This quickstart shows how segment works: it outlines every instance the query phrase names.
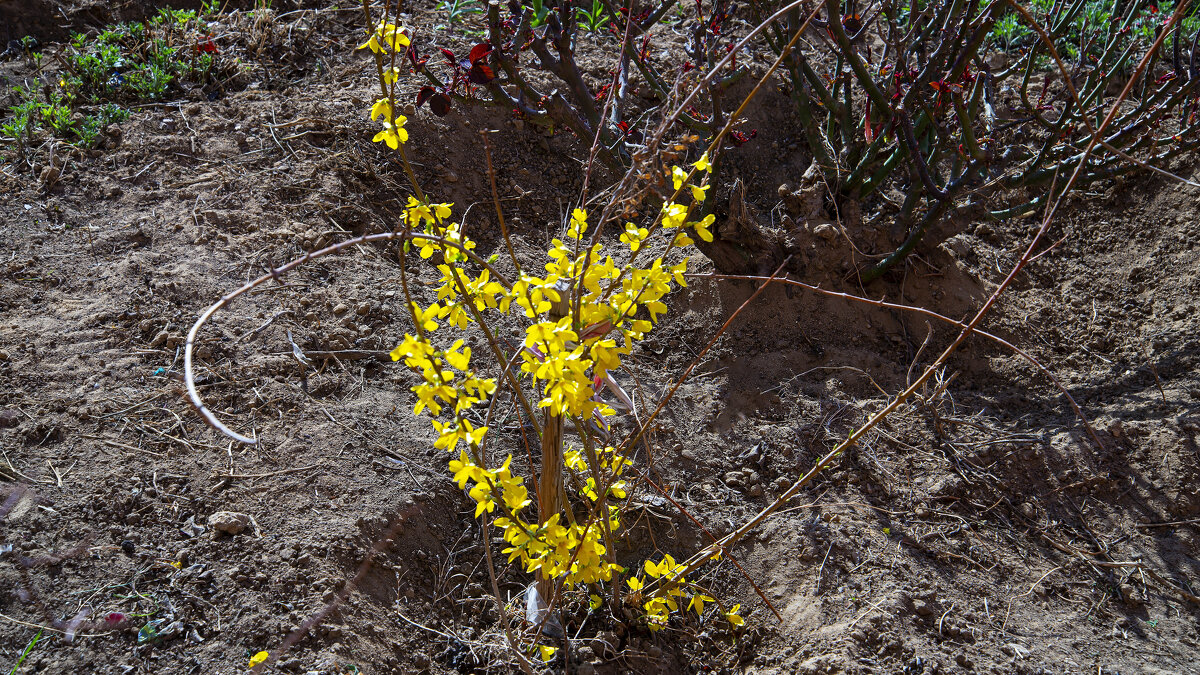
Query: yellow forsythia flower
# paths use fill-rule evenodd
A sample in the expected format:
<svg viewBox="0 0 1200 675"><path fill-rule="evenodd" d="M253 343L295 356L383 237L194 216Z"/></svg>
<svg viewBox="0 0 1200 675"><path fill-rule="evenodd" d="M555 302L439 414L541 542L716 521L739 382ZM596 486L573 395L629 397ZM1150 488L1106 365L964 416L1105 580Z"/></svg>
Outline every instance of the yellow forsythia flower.
<svg viewBox="0 0 1200 675"><path fill-rule="evenodd" d="M248 668L253 669L266 661L269 657L269 652L265 651L260 651L251 657Z"/></svg>
<svg viewBox="0 0 1200 675"><path fill-rule="evenodd" d="M701 593L694 593L688 606L688 609L694 609L698 616L703 616L704 606L706 602L713 602L715 598Z"/></svg>

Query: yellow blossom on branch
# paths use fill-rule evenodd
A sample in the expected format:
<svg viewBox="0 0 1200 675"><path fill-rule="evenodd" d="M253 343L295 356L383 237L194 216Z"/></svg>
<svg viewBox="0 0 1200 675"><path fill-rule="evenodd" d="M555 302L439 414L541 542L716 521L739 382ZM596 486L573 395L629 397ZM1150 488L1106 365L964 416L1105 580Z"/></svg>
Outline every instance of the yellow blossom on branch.
<svg viewBox="0 0 1200 675"><path fill-rule="evenodd" d="M692 222L688 219L709 193L708 177L693 181L688 174L713 171L707 153L687 169L671 167L671 181L677 191L688 190L691 205L668 202L660 215L662 228L677 230L667 235L665 251L651 262L640 261L638 254L649 247L656 228L629 221L619 235L622 245L607 250L599 241L584 242L589 226L586 209L572 209L562 235L547 246L543 278L527 274L539 266L513 260L517 277L505 278L493 255L486 262L474 253L476 243L465 235L465 221L451 222L452 204L434 202L424 195L408 197L396 234L404 239L403 252L415 249L420 259L430 260L440 277L428 283L437 299L431 305L423 294L419 304L406 283L405 292L416 328L390 353L421 378L411 389L416 398L413 413L428 415L436 435L434 446L449 452L448 469L455 483L475 503L475 517L493 514L492 524L501 531L508 560L527 573L560 580L566 589L612 583L615 572L622 572L605 543L622 529L622 508L631 486L624 474L631 462L622 445L596 434L618 428L605 420L617 412L603 397L611 393L628 405L629 398L611 376L667 311L668 294L685 285L686 258L676 263L675 249L693 244L690 234L712 242L713 215ZM521 403L576 422L587 452L567 448L562 469L573 473L571 489L589 505L586 519L567 518L566 511L531 515L536 500L523 476L512 473L510 456L497 468L483 451L489 428L478 420L493 419L478 408L490 404L500 381L518 393ZM644 574L624 581L653 631L664 627L681 606L700 615L714 599L683 578L674 559L666 554L661 560L644 562ZM392 92L402 75L401 69L382 60L411 46L411 37L406 28L384 20L373 27L361 48L374 52L381 89ZM372 139L396 150L410 139L405 117L397 112L394 99L386 95L371 102L370 119L384 125ZM450 329L464 329L485 328L496 377L487 377L472 364L473 352L464 339L440 339ZM498 312L521 326L515 341L496 332L486 316ZM537 647L543 661L554 659L554 647ZM593 593L588 606L597 610L604 603ZM737 607L725 617L738 626Z"/></svg>
<svg viewBox="0 0 1200 675"><path fill-rule="evenodd" d="M367 41L358 47L358 49L368 48L376 54L385 54L385 46L395 52L412 44L408 34L408 29L394 24L380 21L371 33Z"/></svg>
<svg viewBox="0 0 1200 675"><path fill-rule="evenodd" d="M400 116L394 121L384 121L384 128L375 135L372 142L384 142L390 148L394 150L398 148L399 144L406 143L408 139L408 131L401 126L405 120L404 116Z"/></svg>
<svg viewBox="0 0 1200 675"><path fill-rule="evenodd" d="M624 232L620 236L620 240L629 245L631 252L635 253L641 248L642 242L649 233L647 228L640 228L632 223L627 223Z"/></svg>

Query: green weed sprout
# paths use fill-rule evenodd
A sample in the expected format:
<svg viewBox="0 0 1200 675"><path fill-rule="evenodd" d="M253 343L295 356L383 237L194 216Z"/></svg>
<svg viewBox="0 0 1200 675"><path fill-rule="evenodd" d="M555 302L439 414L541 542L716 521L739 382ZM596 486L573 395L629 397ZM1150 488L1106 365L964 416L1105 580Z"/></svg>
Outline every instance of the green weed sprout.
<svg viewBox="0 0 1200 675"><path fill-rule="evenodd" d="M576 9L577 16L580 20L578 24L580 28L589 32L596 33L601 32L609 24L609 20L605 6L601 0L592 0L590 9L580 7Z"/></svg>
<svg viewBox="0 0 1200 675"><path fill-rule="evenodd" d="M438 4L436 8L441 11L445 11L447 18L447 26L452 27L466 20L469 16L484 13L485 11L480 0L441 0Z"/></svg>

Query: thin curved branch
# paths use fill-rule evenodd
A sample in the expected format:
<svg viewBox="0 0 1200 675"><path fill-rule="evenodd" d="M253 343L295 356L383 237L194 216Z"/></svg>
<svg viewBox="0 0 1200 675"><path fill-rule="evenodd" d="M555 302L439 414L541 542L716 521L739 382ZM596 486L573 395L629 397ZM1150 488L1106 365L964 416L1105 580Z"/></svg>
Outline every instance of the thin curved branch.
<svg viewBox="0 0 1200 675"><path fill-rule="evenodd" d="M340 242L288 262L253 280L223 297L205 310L189 330L184 347L184 378L189 400L206 423L219 432L238 442L254 445L258 439L237 433L221 422L204 404L196 387L193 369L193 351L198 331L210 318L238 297L259 286L272 280L277 280L284 274L312 260L335 253L354 245L379 241L422 239L462 251L473 261L483 266L505 286L511 289L511 283L494 269L487 261L453 241L429 234L400 231L394 231L361 236Z"/></svg>
<svg viewBox="0 0 1200 675"><path fill-rule="evenodd" d="M785 277L774 279L778 283L798 287L818 294L871 305L881 308L893 309L917 313L964 329L967 325L962 322L925 308L873 299L825 289ZM1104 447L1080 406L1061 382L1050 370L1031 355L1015 345L996 335L981 329L976 329L972 332L1003 346L1024 359L1049 378L1056 388L1064 395L1092 439L1099 447ZM686 274L685 277L696 279L720 279L743 280L759 282L768 279L767 277L746 275L700 274Z"/></svg>

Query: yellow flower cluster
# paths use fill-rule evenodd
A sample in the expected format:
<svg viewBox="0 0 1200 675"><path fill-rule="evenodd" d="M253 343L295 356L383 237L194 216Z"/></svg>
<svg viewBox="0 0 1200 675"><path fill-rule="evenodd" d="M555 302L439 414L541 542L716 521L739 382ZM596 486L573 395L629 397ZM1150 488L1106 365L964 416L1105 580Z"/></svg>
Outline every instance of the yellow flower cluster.
<svg viewBox="0 0 1200 675"><path fill-rule="evenodd" d="M475 517L498 511L494 524L502 530L510 563L519 559L525 571L563 580L567 587L609 581L620 567L609 560L603 531L616 532L621 526L619 507L606 501L607 523L564 523L560 514L554 514L541 523L531 522L522 515L532 500L523 478L511 474L511 456L499 468L487 468L477 459L487 426L474 426L464 414L496 392L496 380L479 376L470 365L472 353L460 338L447 349L435 348L428 337L445 324L462 329L475 321L475 311L495 310L506 314L514 304L535 321L526 328L521 368L543 393L538 405L556 414L581 419L614 415L614 411L596 397L595 382L615 368L667 309L662 300L675 284L684 287L687 259L670 266L660 256L644 268L632 262L648 233L645 228L628 227L622 239L629 248L631 262L620 266L599 244L586 245L582 242L588 227L586 211L575 209L567 229L566 240L553 240L544 278L524 275L510 285L494 279L486 267L476 275L469 271L474 242L462 234L460 224L450 222L451 204L426 204L409 198L405 223L429 236L411 239L423 259L433 259L442 275L437 290L438 301L425 308L415 303L411 308L418 335L407 335L390 355L421 374L423 381L412 388L417 397L414 415L426 410L436 418L447 412L451 418L431 421L439 436L434 445L458 456L448 465L455 481L476 501ZM601 501L600 487L606 486L605 498L624 499L628 485L619 478L631 461L611 446L600 450L592 463L577 449L564 452L566 466L579 476L580 493L593 503ZM664 627L671 612L677 612L689 583L681 577L675 579L677 565L669 555L657 564L646 562L646 574L670 581L659 594L642 602L652 628ZM711 597L699 591L688 593L686 609L702 614ZM665 227L678 227L690 208L670 203L668 214L679 212L679 224L664 218ZM698 223L685 223L705 236L712 217ZM569 304L561 319L551 316L556 304ZM627 581L636 593L643 587L640 578ZM573 283L579 298L570 303ZM731 622L741 618L727 614Z"/></svg>
<svg viewBox="0 0 1200 675"><path fill-rule="evenodd" d="M691 207L669 200L663 205L662 224L666 229L683 228L672 241L672 246L683 247L695 243L684 230L691 229L705 242L712 242L714 238L710 230L715 221L715 216L710 214L698 221L687 222ZM675 165L672 169L672 182L675 190L679 192L686 187L690 192L695 205L704 201L709 185L697 185L688 182L688 172ZM710 173L713 169L706 152L693 166L699 171Z"/></svg>
<svg viewBox="0 0 1200 675"><path fill-rule="evenodd" d="M362 49L370 49L374 54L381 73L384 86L394 85L399 75L398 69L393 66L384 69L381 57L390 51L396 53L407 48L411 43L407 28L380 21L371 33L367 41L357 48ZM403 126L408 119L403 115L397 114L392 105L394 97L386 96L375 101L370 110L371 121L382 117L383 129L374 136L373 142L384 142L393 150L398 149L399 145L408 142L408 132Z"/></svg>
<svg viewBox="0 0 1200 675"><path fill-rule="evenodd" d="M658 630L666 626L670 613L679 611L680 603L687 595L688 603L684 611L694 611L698 617L703 615L706 603L713 603L715 599L687 580L680 571L682 567L668 553L658 564L646 559L643 566L645 577L662 580L657 593L648 597L643 597L647 583L642 576L631 577L627 582L635 601L642 602L643 608L647 612L648 626L651 630ZM734 628L743 625L744 621L739 614L740 604L721 614Z"/></svg>
<svg viewBox="0 0 1200 675"><path fill-rule="evenodd" d="M667 307L661 300L672 288L672 281L684 287L687 258L674 265L665 265L661 256L647 267L638 267L631 262L619 267L611 255L604 256L601 244L584 245L582 240L588 226L586 210L574 209L567 230L567 241L554 239L548 252L551 260L544 266L548 274L543 278L525 277L514 285L515 301L526 310L527 317L542 319L526 331L522 371L530 375L544 394L538 405L558 415L589 417L595 412L611 416L612 410L595 400L594 379L618 367L635 342L643 338ZM559 289L563 286L573 287L578 299L568 298L571 314L560 319L549 318L552 304L564 301ZM629 226L622 238L634 255L640 250L648 230ZM650 319L638 318L639 309L645 309Z"/></svg>
<svg viewBox="0 0 1200 675"><path fill-rule="evenodd" d="M620 454L610 445L600 453L597 462L598 471L592 472L583 452L570 448L563 453L566 466L578 475L591 474L581 483L580 491L585 497L593 502L599 501L600 497L598 493L599 485L596 475L602 476L601 481L608 483L607 494L617 499L624 499L627 495L627 483L619 479L625 467L631 465L633 461Z"/></svg>
<svg viewBox="0 0 1200 675"><path fill-rule="evenodd" d="M435 346L432 335L448 325L462 331L490 311L508 315L518 308L529 321L520 350L520 370L538 394L534 401L550 415L608 426L603 419L616 413L598 397L597 388L668 309L663 298L676 286L686 286L687 257L672 265L663 261L673 249L691 244L688 229L710 242L713 216L689 222L690 211L705 199L709 185L689 182L692 174L712 171L706 153L690 173L673 166L671 175L677 194L690 193L690 206L668 200L661 215L661 227L680 229L652 262L638 263L659 223L647 228L628 223L619 238L629 252L621 264L600 244L585 242L589 215L582 209L573 210L564 238L552 240L543 277L523 273L509 281L474 253L475 244L452 219L452 205L409 197L403 223L410 235L404 246L435 265L440 274L436 301L426 307L413 301L409 308L415 329L390 354L420 375L413 414L428 413L437 435L435 446L449 452L452 478L475 502L475 518L494 513L494 524L502 530L509 562L519 561L526 572L561 581L568 587L612 581L613 573L621 571L604 542L621 527L621 508L612 502L625 498L628 486L622 476L631 462L615 447L594 448L585 437L585 452L569 448L564 454L573 485L590 506L587 522L566 522L562 513L542 514L541 519L525 514L533 500L524 478L511 472L511 455L498 467L489 467L481 448L489 428L471 421L474 407L487 403L498 389L497 379L481 376L472 366L472 349L458 338L448 348ZM662 627L692 586L677 573L678 566L669 555L658 564L646 562L645 574L670 582L643 603L653 627ZM384 61L411 45L407 29L381 21L360 48L374 52L383 92L394 91L399 70ZM395 149L408 140L404 117L394 111L394 95L387 93L370 107L371 120L382 119L384 127L373 139ZM689 591L687 608L701 614L712 598L697 590ZM628 581L640 602L641 578ZM543 647L541 657L550 659L554 651Z"/></svg>
<svg viewBox="0 0 1200 675"><path fill-rule="evenodd" d="M649 560L645 560L643 568L646 576L657 579L661 578L664 582L662 589L656 594L648 598L641 597L646 584L641 576L632 577L626 581L634 595L634 601L643 601L643 607L647 613L648 625L651 630L658 630L666 626L670 612L677 612L679 608L679 601L684 594L684 587L688 582L678 571L679 566L669 553L657 564ZM704 600L700 600L697 615L702 613ZM694 595L689 607L693 607L696 603ZM710 602L712 598L698 594L702 598L707 598Z"/></svg>
<svg viewBox="0 0 1200 675"><path fill-rule="evenodd" d="M540 572L548 578L563 577L567 586L608 581L619 566L609 561L601 523L564 523L558 513L539 523L526 521L522 512L533 502L522 478L512 475L509 458L498 468L486 468L477 457L487 426L474 427L464 414L496 391L496 379L479 377L470 365L472 351L459 339L447 349L436 349L429 336L446 323L461 329L475 321L475 313L493 309L503 313L515 305L536 321L526 328L522 369L543 390L540 405L558 414L585 418L614 412L596 398L595 380L621 364L621 360L667 308L660 299L682 280L687 261L667 266L658 258L647 268L617 265L611 256L601 259L602 247L597 244L577 253L560 239L553 242L544 278L525 275L509 286L494 280L486 267L475 276L468 268L475 243L462 234L460 225L449 221L451 204L424 204L410 198L405 221L426 235L411 239L423 259L433 259L442 275L437 291L438 301L426 307L415 304L410 308L418 335L408 334L390 355L420 374L423 380L411 388L417 396L414 415L426 411L436 418L450 412L451 418L431 421L439 435L434 445L458 456L449 465L455 480L476 502L476 516L501 510L494 523L503 530L510 562L520 559L526 572ZM600 501L599 486L608 485L606 494L616 500L626 496L626 484L618 478L631 461L607 446L592 467L578 450L566 452L568 468L588 476L581 480L582 493L594 502ZM554 304L565 300L560 281L581 278L584 288L576 312L557 320L550 317ZM577 246L587 229L586 212L575 210L567 235ZM609 533L620 528L619 507L605 503ZM651 320L633 318L640 308L646 308ZM607 335L613 331L622 337L622 345Z"/></svg>

